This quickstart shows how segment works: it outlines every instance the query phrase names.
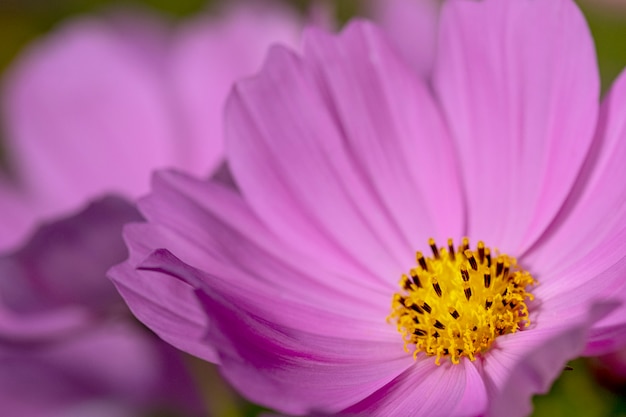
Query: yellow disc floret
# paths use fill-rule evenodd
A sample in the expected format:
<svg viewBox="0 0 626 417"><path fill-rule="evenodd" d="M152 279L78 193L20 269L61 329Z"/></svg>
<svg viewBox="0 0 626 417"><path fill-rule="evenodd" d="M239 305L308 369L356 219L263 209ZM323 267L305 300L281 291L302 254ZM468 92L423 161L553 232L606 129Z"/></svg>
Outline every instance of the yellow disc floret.
<svg viewBox="0 0 626 417"><path fill-rule="evenodd" d="M400 281L401 291L393 295L391 313L387 320L396 320L398 331L403 335L407 352L414 346L414 358L422 352L429 356L436 356L435 362L439 365L441 357L449 357L452 363L458 364L463 355L474 361L477 354L485 352L491 345L497 336L515 332L530 325L528 308L525 301L534 299L526 288L537 283L530 274L518 267L516 259L504 254L494 253L482 242L478 242L476 250L470 250L468 238L464 238L461 245L455 250L452 239L448 240L448 248L439 248L432 237L428 242L434 256L426 257L420 252L416 252L416 266L402 276Z"/></svg>

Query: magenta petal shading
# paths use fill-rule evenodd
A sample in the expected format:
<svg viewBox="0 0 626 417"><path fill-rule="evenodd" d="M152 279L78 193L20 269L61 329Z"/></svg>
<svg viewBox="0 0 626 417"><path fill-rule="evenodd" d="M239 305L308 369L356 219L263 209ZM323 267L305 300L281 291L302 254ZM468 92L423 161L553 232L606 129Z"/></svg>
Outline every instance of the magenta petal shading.
<svg viewBox="0 0 626 417"><path fill-rule="evenodd" d="M608 354L602 355L596 358L589 359L588 364L594 375L597 382L613 390L620 390L626 383L626 364L625 359L626 351L622 346L622 348L614 351Z"/></svg>
<svg viewBox="0 0 626 417"><path fill-rule="evenodd" d="M139 221L141 217L135 208L123 200L112 196L93 203L76 215L41 227L32 237L26 245L15 252L0 257L0 330L0 337L15 339L39 339L46 333L53 334L87 326L99 315L114 307L123 308L121 301L110 282L104 278L108 268L123 259L127 253L120 239L122 225L130 221Z"/></svg>
<svg viewBox="0 0 626 417"><path fill-rule="evenodd" d="M171 348L161 344L155 344L152 336L129 323L110 323L99 327L95 327L80 335L52 345L0 345L0 401L7 415L34 416L49 416L90 415L131 416L151 408L176 409L200 416L201 406L194 392L189 390L191 382Z"/></svg>
<svg viewBox="0 0 626 417"><path fill-rule="evenodd" d="M434 74L435 87L460 154L468 202L468 234L478 234L486 241L497 241L501 250L519 252L530 246L550 223L568 195L591 144L598 108L599 80L592 39L581 12L568 0L554 0L548 5L529 0L513 1L488 0L479 2L458 0L445 3L442 8L437 59Z"/></svg>
<svg viewBox="0 0 626 417"><path fill-rule="evenodd" d="M299 414L314 409L327 412L335 412L363 398L386 383L413 362L394 341L393 337L386 343L356 339L341 335L354 320L328 314L301 306L295 299L273 299L273 304L268 303L272 298L259 292L262 288L250 288L251 294L237 293L225 282L221 285L216 282L219 278L209 276L182 263L167 252L157 250L142 267L167 273L197 286L199 298L216 324L209 329L208 340L218 347L224 376L238 389L252 400L261 404L274 404L279 397L282 411ZM268 372L258 372L259 367L266 368ZM243 334L240 330L241 325L248 329Z"/></svg>
<svg viewBox="0 0 626 417"><path fill-rule="evenodd" d="M128 255L121 238L122 224L143 219L133 205L117 197L106 197L91 204L79 213L41 227L24 246L12 253L3 254L0 258L0 359L3 363L0 372L0 403L9 415L58 416L95 412L100 409L112 415L135 415L155 407L165 406L192 415L202 415L203 407L178 353L134 322L112 284L106 278L106 270Z"/></svg>
<svg viewBox="0 0 626 417"><path fill-rule="evenodd" d="M114 267L109 273L113 278L119 292L129 306L134 315L147 325L164 340L178 348L204 359L215 363L219 362L213 348L204 341L208 320L201 310L190 286L180 281L173 281L168 277L156 272L147 271L138 278L134 271L139 262L144 260L150 252L150 248L140 244L141 239L134 239L135 236L146 237L156 243L168 239L168 234L150 230L142 225L131 225L126 228L124 235L128 242L132 256L130 262Z"/></svg>
<svg viewBox="0 0 626 417"><path fill-rule="evenodd" d="M588 337L584 353L585 356L595 356L614 353L615 351L623 349L626 344L626 325L623 321L626 311L624 304L616 308L606 317L598 321L590 331ZM620 288L622 293L624 288Z"/></svg>
<svg viewBox="0 0 626 417"><path fill-rule="evenodd" d="M167 245L175 254L184 254L183 261L224 276L241 276L245 279L246 269L253 267L255 261L270 255L267 265L262 269L256 264L257 275L273 286L278 286L302 296L314 297L314 305L321 306L340 299L342 309L349 311L349 306L359 306L364 310L375 300L386 302L385 294L387 285L368 285L349 295L341 288L346 279L357 285L358 279L350 276L337 276L295 253L290 257L292 265L278 261L279 256L292 252L288 246L274 238L249 210L239 195L228 189L217 185L210 187L204 182L190 179L175 173L161 173L155 178L154 187L160 191L139 203L147 218L162 225L156 227L151 224L131 225L126 229L126 237L131 253L129 262L116 267L110 272L119 290L136 315L164 339L177 346L205 358L211 355L203 339L206 313L197 309L193 294L187 284L170 280L153 271L138 275L132 271L154 250ZM242 236L244 232L248 237L234 249L224 252L224 245L221 240ZM307 277L317 276L325 280L318 285L307 284ZM229 258L237 267L222 267L218 270L211 270ZM367 314L377 317L387 313L386 305ZM284 279L287 273L295 275L290 280ZM299 268L298 274L294 273L294 266ZM203 225L198 227L198 218Z"/></svg>

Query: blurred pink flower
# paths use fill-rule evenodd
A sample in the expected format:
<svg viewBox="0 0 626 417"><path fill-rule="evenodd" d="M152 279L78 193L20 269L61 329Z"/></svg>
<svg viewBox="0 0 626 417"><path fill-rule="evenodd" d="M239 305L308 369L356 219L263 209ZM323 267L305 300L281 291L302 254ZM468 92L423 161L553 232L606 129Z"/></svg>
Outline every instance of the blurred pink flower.
<svg viewBox="0 0 626 417"><path fill-rule="evenodd" d="M155 176L151 194L138 204L147 221L126 227L125 238L130 251L129 260L109 273L135 315L164 339L182 349L220 365L222 374L250 400L286 413L303 414L311 412L392 416L523 416L531 412L531 395L546 392L569 360L583 354L600 354L625 343L626 187L621 179L626 173L626 74L619 78L601 106L593 41L581 13L571 0L542 2L527 0L447 0L440 11L433 71L421 76L374 25L355 21L337 37L312 29L305 37L302 56L284 48L273 48L259 76L238 83L226 108L226 155L240 194L218 184L168 170ZM414 251L428 249L428 237L460 243L461 236L469 236L475 250L451 256L445 247L435 247L429 260ZM476 244L480 239L493 251Z"/></svg>
<svg viewBox="0 0 626 417"><path fill-rule="evenodd" d="M0 402L4 414L14 416L98 416L119 417L140 415L154 409L176 410L181 415L197 416L205 415L203 403L181 359L180 354L137 325L130 317L121 299L105 276L106 269L127 256L121 237L122 224L141 219L135 208L121 199L109 197L95 202L79 213L40 228L20 250L0 256Z"/></svg>
<svg viewBox="0 0 626 417"><path fill-rule="evenodd" d="M0 175L0 381L0 402L4 414L26 416L135 416L158 408L175 409L178 415L205 415L205 410L177 351L137 325L104 272L128 256L120 235L123 223L142 220L136 209L123 199L101 196L110 193L132 199L147 191L151 171L157 167L177 166L204 177L214 174L222 162L222 105L234 80L259 68L266 47L275 41L293 45L298 40L300 21L291 11L257 3L226 7L220 15L199 17L174 29L153 18L118 14L107 20L89 18L71 22L30 48L4 79L3 104L9 174Z"/></svg>
<svg viewBox="0 0 626 417"><path fill-rule="evenodd" d="M301 23L293 12L265 2L244 3L226 7L219 16L201 16L173 30L154 18L118 14L107 20L88 18L69 23L30 48L8 73L4 81L3 107L6 132L6 151L12 178L0 178L0 207L5 214L1 220L0 250L16 246L41 220L79 208L92 197L113 192L129 197L136 197L147 192L151 170L161 167L178 167L200 176L212 174L222 161L222 106L229 90L236 79L253 73L260 65L266 48L275 41L293 46L298 42Z"/></svg>

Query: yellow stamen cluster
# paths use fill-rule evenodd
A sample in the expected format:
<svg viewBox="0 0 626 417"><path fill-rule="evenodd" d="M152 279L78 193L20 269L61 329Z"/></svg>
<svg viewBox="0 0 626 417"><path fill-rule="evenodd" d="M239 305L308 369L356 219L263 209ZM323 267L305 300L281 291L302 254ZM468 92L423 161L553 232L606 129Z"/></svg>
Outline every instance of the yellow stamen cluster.
<svg viewBox="0 0 626 417"><path fill-rule="evenodd" d="M434 256L426 257L420 252L415 253L417 264L408 274L403 274L400 281L401 291L393 296L391 313L387 320L396 320L398 331L403 335L406 351L410 352L410 345L414 346L414 358L422 351L429 356L436 356L435 362L439 366L441 357L449 357L452 363L458 364L463 355L472 360L489 348L497 336L515 332L530 324L526 300L532 300L534 296L525 289L536 282L530 274L518 267L516 259L504 254L494 253L480 241L475 250L470 250L468 238L464 238L460 246L455 250L452 239L448 239L448 248L438 248L433 238L428 241Z"/></svg>

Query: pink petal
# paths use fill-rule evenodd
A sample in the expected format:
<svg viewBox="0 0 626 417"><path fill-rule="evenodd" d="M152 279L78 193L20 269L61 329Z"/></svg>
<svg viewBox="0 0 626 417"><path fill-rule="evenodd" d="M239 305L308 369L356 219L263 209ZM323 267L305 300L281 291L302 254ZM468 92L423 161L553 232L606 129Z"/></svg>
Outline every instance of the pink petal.
<svg viewBox="0 0 626 417"><path fill-rule="evenodd" d="M289 294L264 294L262 286L249 288L249 294L236 287L237 279L223 282L220 277L212 277L179 261L167 251L156 251L142 267L160 271L195 285L200 299L215 325L209 328L208 339L219 351L222 374L246 397L259 404L272 407L282 412L301 414L312 410L335 412L361 400L386 384L414 362L403 350L400 343L384 343L354 338L350 333L350 326L354 321L345 321L339 316L316 314L297 300L288 298Z"/></svg>
<svg viewBox="0 0 626 417"><path fill-rule="evenodd" d="M537 278L544 283L537 289L537 295L543 297L554 297L571 304L593 297L610 298L625 301L626 287L624 280L626 270L626 186L614 179L625 177L626 171L623 161L626 156L626 120L620 112L626 103L626 74L622 74L603 103L594 144L573 192L557 218L542 240L524 256L524 264L537 271ZM615 349L626 337L626 322L622 306L592 328L586 354L597 354Z"/></svg>
<svg viewBox="0 0 626 417"><path fill-rule="evenodd" d="M188 285L153 271L137 271L136 267L155 249L165 246L180 256L186 263L230 279L224 284L253 297L249 302L267 299L270 305L276 293L298 299L303 308L315 308L316 313L330 309L333 315L350 313L352 324L348 330L352 334L369 334L373 337L398 339L394 329L385 323L392 288L369 284L363 275L340 275L326 269L314 259L303 258L267 231L249 211L239 195L226 187L192 179L176 173L161 173L155 178L154 193L140 203L143 212L154 224L130 225L124 234L131 253L129 262L112 269L109 274L135 315L164 339L182 349L211 361L218 361L211 348L203 339L206 326L212 326L200 310ZM362 322L361 316L374 318L378 323L374 325L369 321Z"/></svg>
<svg viewBox="0 0 626 417"><path fill-rule="evenodd" d="M396 284L381 283L377 278L361 271L348 269L336 270L321 264L314 255L298 252L269 231L252 212L240 194L217 183L196 180L176 172L160 172L155 177L153 194L139 203L142 211L150 222L164 226L177 234L179 239L169 237L164 246L180 253L186 263L214 273L220 264L221 274L236 269L247 274L254 270L258 280L305 297L320 297L314 301L326 305L324 301L339 296L344 303L349 295L360 307L375 308L375 316L386 315L391 295L396 289ZM260 263L268 263L268 270L261 269ZM172 244L179 241L184 246L179 249ZM292 279L284 279L283 274L293 275ZM385 312L381 313L380 305L385 305ZM277 274L275 268L280 268L282 272Z"/></svg>
<svg viewBox="0 0 626 417"><path fill-rule="evenodd" d="M136 415L153 407L177 407L182 410L198 413L201 407L190 380L183 372L182 365L169 347L155 343L154 337L132 325L117 323L110 323L100 327L95 327L74 338L68 338L61 343L40 345L13 345L4 344L0 346L0 402L6 415L33 416L55 416L78 415L78 410L94 412L98 410L108 410L110 416L125 416Z"/></svg>
<svg viewBox="0 0 626 417"><path fill-rule="evenodd" d="M609 314L594 324L594 326L590 329L585 350L583 353L584 356L597 356L609 353L613 353L617 350L622 349L626 346L626 323L624 318L626 315L626 304L622 303ZM621 293L625 292L626 288L622 288Z"/></svg>
<svg viewBox="0 0 626 417"><path fill-rule="evenodd" d="M489 415L494 416L506 415L515 416L524 416L529 414L532 408L531 399L532 395L546 393L552 383L563 370L568 360L574 359L582 353L590 327L614 308L615 303L598 303L588 308L571 308L562 314L552 314L559 309L545 303L545 313L539 318L535 318L535 324L530 329L499 337L495 345L486 355L482 363L490 398Z"/></svg>
<svg viewBox="0 0 626 417"><path fill-rule="evenodd" d="M120 294L134 315L166 342L184 351L213 363L219 362L214 349L204 341L208 319L197 302L192 288L182 281L174 280L158 272L146 271L139 273L136 270L137 265L149 255L153 248L144 243L144 239L158 245L168 238L170 234L163 232L158 228L153 228L143 224L134 224L126 227L124 237L130 251L130 260L109 270L108 275L113 281Z"/></svg>
<svg viewBox="0 0 626 417"><path fill-rule="evenodd" d="M435 56L437 39L438 19L440 4L434 0L370 0L368 4L370 11L368 15L386 32L397 52L419 76L425 79L429 79L431 74Z"/></svg>
<svg viewBox="0 0 626 417"><path fill-rule="evenodd" d="M486 393L481 377L476 370L473 364L465 359L459 367L447 361L440 366L435 365L433 358L425 358L420 360L386 386L358 404L344 411L349 415L406 416L410 415L429 416L475 416L484 412L486 405Z"/></svg>
<svg viewBox="0 0 626 417"><path fill-rule="evenodd" d="M461 417L464 416L474 416L483 415L488 407L489 400L484 378L478 364L468 361L466 358L463 362L466 378L463 396L457 405L455 411L450 414Z"/></svg>
<svg viewBox="0 0 626 417"><path fill-rule="evenodd" d="M621 228L587 254L585 253L559 268L554 268L545 273L537 275L538 279L543 279L545 283L540 285L533 291L537 299L551 304L550 311L551 316L560 315L563 320L568 320L571 313L572 306L588 305L591 301L599 299L618 303L619 307L594 325L589 334L585 354L599 354L607 352L619 346L621 340L626 340L626 321L623 314L624 308L624 295L626 291L626 283L624 279L626 268L625 244L626 238L626 228Z"/></svg>
<svg viewBox="0 0 626 417"><path fill-rule="evenodd" d="M0 295L0 336L12 339L38 339L47 334L61 336L71 331L91 325L98 316L122 307L121 301L114 288L105 276L107 269L124 259L126 251L120 235L123 223L142 219L135 208L123 200L111 196L93 203L79 213L41 227L23 247L13 253L7 253L0 257Z"/></svg>
<svg viewBox="0 0 626 417"><path fill-rule="evenodd" d="M582 15L573 2L566 0L540 2L528 0L510 1L487 0L483 1L446 1L442 8L440 39L434 79L435 85L461 156L468 201L469 235L495 244L507 253L520 253L535 242L557 213L568 194L590 146L597 113L599 82L592 38Z"/></svg>
<svg viewBox="0 0 626 417"><path fill-rule="evenodd" d="M623 289L626 284L623 278L626 265L625 247L626 229L622 229L615 233L587 253L575 258L568 263L548 270L540 270L536 278L542 280L533 292L539 299L544 300L554 299L559 306L566 306L582 302L587 302L595 298L614 299L623 301Z"/></svg>
<svg viewBox="0 0 626 417"><path fill-rule="evenodd" d="M33 220L36 216L38 210L35 204L31 201L31 197L10 182L0 174L0 214L0 228L2 232L0 235L0 253L17 247L22 243L24 238L30 233L33 226Z"/></svg>
<svg viewBox="0 0 626 417"><path fill-rule="evenodd" d="M39 314L25 316L22 312L17 312L12 308L5 305L5 301L0 302L0 336L13 340L35 340L41 338L52 338L63 337L83 328L87 325L92 323L93 317L90 312L79 306L67 306L63 308Z"/></svg>
<svg viewBox="0 0 626 417"><path fill-rule="evenodd" d="M292 11L278 3L248 2L244 4L227 5L219 16L202 16L182 27L173 42L171 74L174 91L174 98L179 108L179 115L189 142L181 150L188 165L184 169L195 174L206 174L212 170L223 155L222 134L223 104L235 80L250 75L260 67L267 48L275 42L297 47L301 26L300 18Z"/></svg>
<svg viewBox="0 0 626 417"><path fill-rule="evenodd" d="M605 99L601 108L600 117L592 150L584 166L577 184L566 204L557 218L540 242L525 255L526 263L560 274L593 252L598 252L598 246L604 246L605 256L620 259L622 245L620 241L615 242L616 246L607 246L606 242L621 234L626 227L626 188L622 182L615 180L626 176L626 168L623 162L626 157L626 120L621 111L626 105L626 73L622 73Z"/></svg>
<svg viewBox="0 0 626 417"><path fill-rule="evenodd" d="M271 230L290 244L311 255L323 264L354 268L367 268L381 279L391 282L412 262L415 248L424 245L429 236L456 236L462 233L462 204L456 176L454 155L440 118L427 90L395 56L375 28L365 23L354 23L337 38L318 31L310 31L305 44L305 58L300 58L279 47L271 50L267 63L259 76L238 85L227 107L227 150L234 175L246 199ZM447 189L445 200L434 201L426 197L443 189Z"/></svg>
<svg viewBox="0 0 626 417"><path fill-rule="evenodd" d="M136 316L163 338L178 347L202 357L208 357L206 344L201 340L206 322L203 312L198 310L187 285L161 276L156 272L134 270L150 252L161 247L167 247L182 258L185 262L228 279L224 284L253 297L250 303L267 298L270 305L276 294L297 299L303 309L314 309L318 314L347 315L352 324L346 331L354 335L390 339L397 345L397 335L392 327L385 323L390 297L394 289L373 285L362 275L346 275L326 269L315 260L297 254L267 231L250 212L238 194L222 186L192 179L176 173L161 173L155 179L155 193L140 203L143 213L155 224L133 225L127 228L125 236L132 254L129 262L110 271L110 275Z"/></svg>

